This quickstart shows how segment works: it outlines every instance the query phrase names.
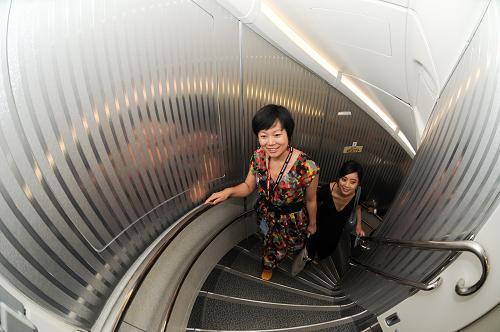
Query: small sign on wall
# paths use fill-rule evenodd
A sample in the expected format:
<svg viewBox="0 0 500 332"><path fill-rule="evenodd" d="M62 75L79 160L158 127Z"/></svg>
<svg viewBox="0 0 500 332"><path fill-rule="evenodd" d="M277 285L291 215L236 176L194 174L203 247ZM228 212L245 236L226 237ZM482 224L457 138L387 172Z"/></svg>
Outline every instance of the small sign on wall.
<svg viewBox="0 0 500 332"><path fill-rule="evenodd" d="M363 149L363 146L359 146L358 147L357 142L353 142L351 146L345 146L343 150L344 155L345 154L352 153L361 153Z"/></svg>

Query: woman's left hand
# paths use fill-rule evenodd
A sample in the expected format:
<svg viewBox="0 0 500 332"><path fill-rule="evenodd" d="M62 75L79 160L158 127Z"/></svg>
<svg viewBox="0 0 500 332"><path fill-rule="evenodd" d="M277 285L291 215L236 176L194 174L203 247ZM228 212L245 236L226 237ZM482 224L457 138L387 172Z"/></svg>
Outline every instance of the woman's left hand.
<svg viewBox="0 0 500 332"><path fill-rule="evenodd" d="M307 228L307 232L310 234L315 234L316 232L316 224L309 224Z"/></svg>
<svg viewBox="0 0 500 332"><path fill-rule="evenodd" d="M356 235L361 236L359 237L364 237L365 235L365 233L361 225L357 225L356 228Z"/></svg>

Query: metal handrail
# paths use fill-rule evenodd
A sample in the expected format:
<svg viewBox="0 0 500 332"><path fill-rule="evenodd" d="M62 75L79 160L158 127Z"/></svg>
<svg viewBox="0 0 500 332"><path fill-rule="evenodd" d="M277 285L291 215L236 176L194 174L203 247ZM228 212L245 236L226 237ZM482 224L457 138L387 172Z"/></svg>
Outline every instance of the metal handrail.
<svg viewBox="0 0 500 332"><path fill-rule="evenodd" d="M363 203L359 204L362 205L360 206L367 210L367 212L374 216L376 218L381 222L383 222L383 218L379 215L376 213L376 209L375 208L373 212L369 212L369 210L370 206L367 204L363 202Z"/></svg>
<svg viewBox="0 0 500 332"><path fill-rule="evenodd" d="M204 245L199 247L197 252L194 257L191 261L188 267L180 279L175 288L174 294L171 299L164 313L163 323L160 331L166 332L174 306L177 300L180 291L183 286L186 279L189 273L192 269L194 265L199 258L209 245L211 243L222 233L230 226L235 222L248 215L255 212L253 208L242 213L234 218L229 222L222 228L208 239Z"/></svg>
<svg viewBox="0 0 500 332"><path fill-rule="evenodd" d="M150 271L164 251L175 238L179 234L193 221L208 210L214 206L214 205L204 203L190 211L180 219L151 251L136 270L130 279L116 302L119 303L119 307L112 320L112 331L118 331L127 311L143 282ZM246 211L234 218L224 227L215 234L213 238L219 234L235 221L255 211L253 209ZM178 284L174 296L174 301L170 303L167 310L165 323L167 323L171 313L175 300L177 296L180 288ZM180 285L185 279L187 274L185 274ZM197 257L201 254L199 252Z"/></svg>
<svg viewBox="0 0 500 332"><path fill-rule="evenodd" d="M183 230L194 220L213 206L209 204L203 204L190 211L179 220L150 252L134 273L121 293L117 301L120 305L112 324L112 331L118 331L118 330L128 308L145 278L163 252L177 235Z"/></svg>
<svg viewBox="0 0 500 332"><path fill-rule="evenodd" d="M480 261L482 268L482 273L480 278L476 283L471 286L465 286L464 278L459 279L455 287L455 291L458 295L463 296L471 295L481 288L486 280L490 268L486 251L481 245L476 242L468 240L458 241L420 241L398 240L386 238L367 237L363 237L362 240L387 245L406 248L415 248L424 250L443 251L467 251L473 253ZM353 260L351 264L361 266L372 272L402 284L408 285L426 291L434 289L441 284L441 277L433 282L427 284L413 281L395 276ZM369 250L372 249L368 246L362 244L362 248Z"/></svg>
<svg viewBox="0 0 500 332"><path fill-rule="evenodd" d="M350 265L364 268L366 270L385 278L404 285L409 286L416 288L420 290L427 291L433 290L441 285L442 281L441 276L434 281L430 283L425 283L413 281L406 279L387 273L383 271L364 264L351 258L349 262Z"/></svg>

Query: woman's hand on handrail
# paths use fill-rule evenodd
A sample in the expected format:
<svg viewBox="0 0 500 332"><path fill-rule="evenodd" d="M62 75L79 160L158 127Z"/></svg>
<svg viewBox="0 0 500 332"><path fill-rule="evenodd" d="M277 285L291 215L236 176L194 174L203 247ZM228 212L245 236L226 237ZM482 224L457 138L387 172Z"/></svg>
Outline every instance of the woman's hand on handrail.
<svg viewBox="0 0 500 332"><path fill-rule="evenodd" d="M230 197L231 194L230 189L232 188L227 188L223 190L218 192L213 193L205 202L205 203L213 205L215 205L226 200Z"/></svg>
<svg viewBox="0 0 500 332"><path fill-rule="evenodd" d="M250 169L244 182L241 183L233 187L230 187L218 192L212 194L212 195L204 202L208 204L215 205L226 200L230 197L246 197L254 191L256 187L256 180L254 175Z"/></svg>
<svg viewBox="0 0 500 332"><path fill-rule="evenodd" d="M361 225L357 224L356 227L355 231L357 236L361 237L365 237L365 233Z"/></svg>

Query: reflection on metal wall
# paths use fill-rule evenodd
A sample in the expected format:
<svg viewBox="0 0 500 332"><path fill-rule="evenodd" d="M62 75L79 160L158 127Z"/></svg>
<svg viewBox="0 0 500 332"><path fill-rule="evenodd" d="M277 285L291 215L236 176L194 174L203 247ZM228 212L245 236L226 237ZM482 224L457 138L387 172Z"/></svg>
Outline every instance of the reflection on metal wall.
<svg viewBox="0 0 500 332"><path fill-rule="evenodd" d="M90 326L115 284L142 250L172 222L205 197L210 183L224 176L224 156L241 148L232 146L223 150L219 120L234 117L239 74L237 21L220 16L215 26L214 16L190 1L151 1L97 2L83 6L76 2L15 1L11 5L7 39L5 23L3 19L2 52L2 96L0 143L0 264L1 273L32 298L80 325ZM3 7L2 18L6 17L9 8ZM225 62L215 62L215 56Z"/></svg>
<svg viewBox="0 0 500 332"><path fill-rule="evenodd" d="M241 118L241 96L240 39L240 35L238 23L230 14L221 10L218 6L212 5L211 12L215 13L215 38L216 74L218 85L218 106L221 120L222 146L222 153L224 157L222 161L222 167L224 167L224 177L218 181L211 184L212 188L218 189L222 186L233 185L241 181L245 173L244 164L239 161L246 159L242 149L242 133L245 132ZM206 0L209 5L213 1Z"/></svg>
<svg viewBox="0 0 500 332"><path fill-rule="evenodd" d="M204 199L210 190L235 183L244 177L249 158L256 142L250 128L251 115L262 105L271 102L286 105L293 113L298 124L293 143L323 165L323 180L331 180L336 167L345 156L340 153L343 145L355 139L365 146L365 153L358 156L368 169L367 188L377 188L375 177L387 184L386 191L373 194L378 199L396 190L410 160L386 132L339 93L246 28L242 30L242 69L240 65L240 34L237 21L210 0L193 1L100 1L89 3L24 0L0 4L0 222L0 273L31 298L75 324L89 328L114 287L139 254L175 220ZM346 104L354 114L344 122L337 120L336 112Z"/></svg>
<svg viewBox="0 0 500 332"><path fill-rule="evenodd" d="M426 129L425 137L417 154L411 171L396 200L395 204L377 233L378 236L411 240L459 240L477 232L493 210L500 196L500 130L500 91L498 83L500 76L500 23L495 13L496 8L492 6L487 14L441 95ZM388 248L379 248L361 259L387 272L413 279L421 279L439 266L448 253ZM363 306L381 314L408 296L408 288L381 280L368 273L353 270L346 278L351 294L358 298Z"/></svg>
<svg viewBox="0 0 500 332"><path fill-rule="evenodd" d="M244 117L245 125L245 147L246 159L250 160L251 153L256 149L257 140L251 129L251 120L256 111L265 105L271 103L285 106L293 114L296 125L292 141L294 146L306 152L312 156L318 151L326 108L326 102L329 89L328 84L320 79L271 45L251 30L245 27L242 34L243 92Z"/></svg>

